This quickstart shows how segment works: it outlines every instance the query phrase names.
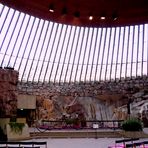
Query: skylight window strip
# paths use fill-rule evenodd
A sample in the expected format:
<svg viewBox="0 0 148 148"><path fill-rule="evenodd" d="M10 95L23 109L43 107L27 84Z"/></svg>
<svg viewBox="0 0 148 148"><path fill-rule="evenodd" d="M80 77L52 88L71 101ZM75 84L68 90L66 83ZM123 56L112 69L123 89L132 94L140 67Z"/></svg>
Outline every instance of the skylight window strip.
<svg viewBox="0 0 148 148"><path fill-rule="evenodd" d="M66 69L65 77L64 82L66 82L66 79L68 83L69 81L69 76L68 78L69 74L68 76L70 68L70 62L72 55L72 51L75 38L76 31L76 27L73 28L74 34L73 32L72 36L71 40L72 39L71 41L70 52L68 60L68 63Z"/></svg>
<svg viewBox="0 0 148 148"><path fill-rule="evenodd" d="M36 66L38 59L35 58L37 50L38 45L40 41L39 39L40 37L41 29L43 25L42 21L43 22L41 19L37 19L36 18L35 23L33 27L31 35L28 46L27 47L28 50L26 52L24 58L28 59L27 60L26 64L24 65L26 65L24 70L27 76L26 77L26 81L28 82L32 82L32 79L34 74L34 70Z"/></svg>
<svg viewBox="0 0 148 148"><path fill-rule="evenodd" d="M59 84L63 79L64 84L66 82L64 80L67 78L63 77L62 77L65 63L66 57L68 56L67 52L68 54L68 49L70 41L70 39L72 31L72 26L70 26L70 30L68 35L68 39L66 43L67 44L65 52L64 59L62 64L62 68L60 74ZM66 31L68 29L67 27ZM66 75L65 74L65 76L66 76Z"/></svg>
<svg viewBox="0 0 148 148"><path fill-rule="evenodd" d="M146 49L147 53L147 76L148 74L148 32L147 34L148 30L148 24L145 26L147 26L145 30L146 30L146 34L147 40L146 39L147 47Z"/></svg>
<svg viewBox="0 0 148 148"><path fill-rule="evenodd" d="M30 48L28 47L26 48L30 49L26 52L27 60L27 62L26 62L24 70L27 75L26 80L27 82L31 81L32 82L33 73L35 65L33 65L37 63L37 60L36 62L35 57L37 50L38 45L40 41L39 38L40 40L41 29L43 26L41 19L38 20L40 21L36 21L37 20L36 18L35 23L34 26L33 26L31 34L30 43L31 44ZM29 58L33 57L32 58L32 59Z"/></svg>
<svg viewBox="0 0 148 148"><path fill-rule="evenodd" d="M108 46L109 46L109 50L106 52L108 52L107 56L108 56L107 62L108 62L106 67L106 65L107 64L103 63L104 65L103 65L105 70L107 70L106 73L106 77L104 79L108 81L111 80L111 64L112 58L113 48L114 34L114 30L116 29L113 28L109 31L111 31L111 34L110 41L107 40L106 42L110 42ZM105 74L105 71L104 72Z"/></svg>
<svg viewBox="0 0 148 148"><path fill-rule="evenodd" d="M37 50L39 50L38 47L41 41L41 35L42 35L45 22L44 20L42 24L41 20L40 19L41 30L40 28L40 30L38 29L39 34L37 34L36 39L38 39L33 41L37 42L36 47L34 47L35 49L32 60L31 64L27 78L27 83L30 77L31 82L33 83L34 82L34 78L36 73L36 71L39 61L41 54L41 50L40 48L39 59L38 57L36 65L35 67L34 62L35 60L36 62L35 57L37 53ZM35 69L34 71L33 73L33 69ZM31 77L32 74L32 79Z"/></svg>
<svg viewBox="0 0 148 148"><path fill-rule="evenodd" d="M137 48L136 46L137 50L136 63L136 78L138 76L138 72L139 64L138 65L139 61L139 57L138 59L139 55L139 40L140 32L139 34L140 30L140 26L138 24L138 31L137 44Z"/></svg>
<svg viewBox="0 0 148 148"><path fill-rule="evenodd" d="M143 70L144 66L144 48L145 50L144 45L145 35L144 37L145 27L143 23L142 28L142 32L141 30L142 36L141 34L142 39L141 43L142 41L142 48L141 46L142 52L142 60L141 63L142 61L141 66L141 76L145 75L144 74L144 68Z"/></svg>
<svg viewBox="0 0 148 148"><path fill-rule="evenodd" d="M3 11L5 7L5 6L0 4L0 18L1 16Z"/></svg>
<svg viewBox="0 0 148 148"><path fill-rule="evenodd" d="M144 69L143 69L145 73L146 76L148 73L148 32L147 34L148 30L148 24L144 24L144 31L145 29L144 36L145 36L144 39L144 50L145 48L144 52L145 50L144 57Z"/></svg>
<svg viewBox="0 0 148 148"><path fill-rule="evenodd" d="M25 74L25 72L28 61L31 50L31 47L30 50L27 48L31 35L32 31L33 31L33 27L35 23L35 17L33 20L33 23L31 24L31 28L29 32L28 38L26 42L25 46L21 59L18 70L20 70L22 63L22 62L24 58L25 53L25 49L29 50L29 52L25 65L24 65L22 70L23 70L21 77L21 82L22 82L24 74ZM30 23L30 20L29 21ZM29 24L28 25L29 27ZM37 29L36 28L36 30L37 30ZM34 39L33 38L33 40L34 40ZM33 43L33 42L32 41L32 43ZM31 46L32 46L32 45L31 44Z"/></svg>
<svg viewBox="0 0 148 148"><path fill-rule="evenodd" d="M105 77L105 82L107 79L107 73L109 60L109 54L111 41L112 32L112 28L110 28L110 30L109 28L107 32L109 32L109 37L108 44L107 53L106 62L106 66L104 75Z"/></svg>
<svg viewBox="0 0 148 148"><path fill-rule="evenodd" d="M71 68L69 72L69 76L70 75L68 83L70 84L70 82L74 82L74 80L75 82L74 77L76 73L76 68L77 70L76 64L78 61L78 56L80 52L81 49L78 47L80 47L80 43L82 35L81 32L81 28L80 27L76 27L75 42L74 40L73 49L72 48L73 52L72 54L73 56L71 60L72 65L71 63Z"/></svg>
<svg viewBox="0 0 148 148"><path fill-rule="evenodd" d="M122 71L122 77L124 78L126 75L126 66L127 62L126 64L127 60L126 62L127 56L127 42L129 41L125 40L124 41L124 45L123 54L123 58ZM128 26L126 26L125 29L125 39L128 38Z"/></svg>
<svg viewBox="0 0 148 148"><path fill-rule="evenodd" d="M108 66L109 54L109 49L111 37L111 28L105 28L107 29L106 32L107 30L106 39L105 47L103 52L104 52L103 64L102 69L103 76L104 77L100 78L106 81L106 79L110 78L105 74L109 71L107 71Z"/></svg>
<svg viewBox="0 0 148 148"><path fill-rule="evenodd" d="M95 81L95 75L97 75L97 71L96 71L98 64L99 59L98 61L99 56L98 58L100 50L99 47L98 49L100 42L99 43L100 39L101 31L103 29L100 28L98 29L97 40L96 39L97 43L96 41L95 53L93 61L93 71L92 76L93 74L92 80Z"/></svg>
<svg viewBox="0 0 148 148"><path fill-rule="evenodd" d="M22 48L21 49L25 36L25 34L28 28L31 17L30 15L28 19L29 20L26 20L27 16L26 18L26 14L25 16L25 21L23 22L27 21L27 25L26 23L26 26L24 26L25 28L24 33L23 33L21 42L19 46L18 51L16 55L16 58L12 67L16 67L16 63L18 58L18 56ZM17 68L18 70L20 69L18 68ZM22 33L22 32L21 31L21 33ZM20 64L19 65L20 67Z"/></svg>
<svg viewBox="0 0 148 148"><path fill-rule="evenodd" d="M13 21L11 22L10 28L11 28L12 32L11 33L9 32L11 35L10 35L9 41L7 41L8 43L7 46L5 47L6 48L6 50L5 49L4 56L3 56L3 59L1 65L4 65L4 62L9 60L6 59L6 54L7 54L7 52L9 50L11 44L10 43L12 42L13 37L16 30L16 26L17 26L20 15L20 13L19 14L15 11L14 17L13 17ZM8 62L7 63L6 65L11 67L11 64L10 65L8 65ZM14 17L17 17L16 22L15 20ZM11 53L13 52L14 49L11 50ZM15 16L15 14L18 16ZM10 57L9 58L10 59ZM17 14L18 14L18 15ZM14 21L15 21L15 22Z"/></svg>
<svg viewBox="0 0 148 148"><path fill-rule="evenodd" d="M39 64L39 63L41 60L40 61L42 54L42 53L44 49L43 50L44 45L47 35L49 27L49 23L48 22L48 27L47 25L46 28L44 24L43 27L45 27L45 31L46 30L45 34L42 35L44 35L42 43L40 50L39 55L35 69L34 74L32 80L33 83L35 80L35 75L36 75ZM39 82L39 75L38 78L37 82ZM40 68L40 70L38 72L42 70ZM42 30L41 31L42 33Z"/></svg>
<svg viewBox="0 0 148 148"><path fill-rule="evenodd" d="M96 31L95 30L96 34L94 38L95 38L94 41L94 45L93 52L92 56L93 54L92 59L90 72L89 81L92 81L93 73L94 73L93 70L94 63L95 55L97 48L97 38L98 34L99 30L98 32L99 29L95 29ZM94 34L93 35L94 37Z"/></svg>
<svg viewBox="0 0 148 148"><path fill-rule="evenodd" d="M141 71L140 75L143 76L144 70L143 72L143 67L144 61L143 63L144 58L144 54L143 56L144 50L144 40L143 42L144 38L144 34L143 29L144 31L144 25L142 24L140 28L141 28L140 31L141 32L140 39L140 51L141 55L140 53L141 59L140 57L141 61Z"/></svg>
<svg viewBox="0 0 148 148"><path fill-rule="evenodd" d="M4 29L3 28L5 24L6 26L6 20L8 19L8 15L10 11L10 8L4 7L4 8L0 17L0 21L1 19L0 23L1 27L0 32L1 34ZM6 11L6 12L5 13L5 11ZM1 24L2 24L2 25L1 26ZM8 28L7 27L7 29L8 29ZM7 32L7 31L6 30L6 32ZM2 45L3 45L3 44L2 43ZM0 50L1 50L1 49L0 48Z"/></svg>
<svg viewBox="0 0 148 148"><path fill-rule="evenodd" d="M85 67L84 63L86 55L87 43L88 45L89 31L90 31L87 27L86 37L85 42L82 42L86 44L84 45L83 43L84 46L83 45L82 50L83 48L84 47L84 51L82 59L82 65L80 73L79 83L81 81L84 81L84 76L85 78L84 73L84 65ZM86 29L85 28L85 30L86 30ZM86 76L86 73L85 74ZM82 80L82 78L83 78L83 79Z"/></svg>
<svg viewBox="0 0 148 148"><path fill-rule="evenodd" d="M85 29L82 27L80 28L81 34L80 40L81 38L80 42L81 40L79 47L79 52L78 56L76 69L76 73L74 77L74 82L80 81L79 80L80 76L79 67L81 66L80 63L81 58L82 54L82 47L84 39ZM77 79L77 77L78 77L78 78Z"/></svg>
<svg viewBox="0 0 148 148"><path fill-rule="evenodd" d="M146 24L144 24L144 31L145 29L144 36L145 36L144 39L144 65L143 69L144 71L144 75L147 75L148 68L147 70L148 66L147 68L147 64L148 58L147 60L148 56L147 58L148 51L147 46L148 48L148 38L147 34L148 30L148 25Z"/></svg>
<svg viewBox="0 0 148 148"><path fill-rule="evenodd" d="M1 8L0 11L1 9L0 14L0 20L1 20L0 24L0 28L1 28L2 23L3 25L3 20L5 20L5 17L1 15L5 15L7 13L4 12L5 6L0 4ZM0 34L1 34L1 31L2 29L0 29ZM8 11L7 10L7 12L8 12Z"/></svg>
<svg viewBox="0 0 148 148"><path fill-rule="evenodd" d="M19 22L20 23L18 31L17 36L15 40L14 45L13 45L11 54L9 59L8 64L7 66L11 64L9 63L13 64L10 62L13 60L11 60L13 56L15 51L16 51L17 42L20 35L23 24L25 19L25 15L23 15L23 20L22 18L21 23ZM15 60L12 61L14 62L15 61L17 57L15 55ZM20 16L19 17L20 19Z"/></svg>
<svg viewBox="0 0 148 148"><path fill-rule="evenodd" d="M100 38L99 42L98 49L97 61L96 65L95 74L94 81L98 80L96 79L97 77L97 73L99 62L98 64L99 60L100 52L102 37L103 32L103 28L99 28L101 29L101 33L99 37Z"/></svg>
<svg viewBox="0 0 148 148"><path fill-rule="evenodd" d="M132 78L131 73L131 67L132 61L131 63L132 55L132 44L133 30L133 26L129 26L129 42L128 40L129 44L129 45L127 49L128 50L128 54L127 65L127 76L126 77Z"/></svg>
<svg viewBox="0 0 148 148"><path fill-rule="evenodd" d="M57 64L58 64L56 69L55 76L56 74L56 79L54 79L54 83L59 82L57 83L61 83L60 80L62 79L63 82L63 76L62 78L60 77L61 75L62 67L64 63L62 62L64 62L64 58L63 57L66 51L65 52L65 47L67 43L68 33L68 29L69 31L68 26L69 25L65 25L62 27L64 27L62 31L63 32L61 38L59 46L60 45L59 47L60 49L59 53L60 52L59 56L59 60ZM58 74L60 73L60 75Z"/></svg>
<svg viewBox="0 0 148 148"><path fill-rule="evenodd" d="M132 39L132 48L131 46L132 51L131 62L131 75L130 73L131 77L135 74L133 74L133 60L134 48L134 44L135 30L135 26L133 26L133 30Z"/></svg>
<svg viewBox="0 0 148 148"><path fill-rule="evenodd" d="M89 49L91 41L92 28L88 28L88 38L86 42L87 46L86 44L86 50L84 54L85 54L84 60L84 64L82 65L84 65L83 72L83 81L86 82L87 81L88 83L87 74L87 68L89 64L89 55L90 47ZM87 64L88 64L88 65L87 66Z"/></svg>
<svg viewBox="0 0 148 148"><path fill-rule="evenodd" d="M129 64L130 64L128 61L129 52L130 52L129 46L130 34L130 27L128 25L127 32L127 37L126 35L127 39L127 43L126 50L127 48L126 53L126 60L125 65L126 63L125 67L126 65L125 72L125 79L127 77L128 65Z"/></svg>
<svg viewBox="0 0 148 148"><path fill-rule="evenodd" d="M3 23L2 29L3 29L4 24L8 23L8 26L5 32L4 38L2 39L2 42L0 46L0 52L1 52L2 48L5 45L4 42L6 42L6 38L10 29L10 26L11 26L12 21L14 17L15 11L11 9L8 10L9 13L8 12L6 17L4 23ZM13 11L12 15L11 15L11 11ZM9 21L9 17L11 17ZM9 16L7 15L10 14ZM11 10L11 11L10 10ZM8 22L7 21L8 21ZM2 31L3 31L3 30ZM1 66L2 66L2 65Z"/></svg>
<svg viewBox="0 0 148 148"><path fill-rule="evenodd" d="M74 72L72 72L72 79L74 83L77 83L79 81L80 75L80 69L82 66L81 61L82 61L81 57L83 53L82 52L82 44L84 43L82 43L84 40L84 36L85 32L84 31L84 27L80 27L79 29L80 33L79 31L80 35L79 34L78 38L77 53L75 58L74 65Z"/></svg>
<svg viewBox="0 0 148 148"><path fill-rule="evenodd" d="M43 79L44 81L45 79L45 74L43 72L44 69L43 68L46 62L45 63L45 59L49 50L49 47L52 34L54 26L54 24L50 22L48 22L47 31L47 32L49 35L46 48L45 51L45 52L42 63L41 70L39 71L39 75L38 82L39 84L39 81ZM41 76L42 74L42 78ZM51 29L50 30L50 28L51 28Z"/></svg>
<svg viewBox="0 0 148 148"><path fill-rule="evenodd" d="M64 83L66 83L65 79L66 81L66 71L69 57L70 53L70 48L69 48L71 44L72 37L70 36L73 36L73 28L72 30L73 27L72 26L68 26L68 30L67 34L66 38L67 36L64 47L64 52L62 52L64 58L63 59L63 64L60 66L62 66L61 69L60 78L59 82Z"/></svg>
<svg viewBox="0 0 148 148"><path fill-rule="evenodd" d="M72 45L71 48L72 52L71 53L71 57L69 63L68 73L67 77L67 81L69 84L73 81L75 81L71 79L74 79L72 76L74 72L71 71L76 70L75 63L75 61L77 58L75 55L78 50L77 48L79 47L76 48L78 36L79 30L81 28L77 27L76 28L76 29L74 33L74 39L71 45Z"/></svg>
<svg viewBox="0 0 148 148"><path fill-rule="evenodd" d="M120 35L120 39L119 46L118 51L119 49L118 53L118 57L117 66L117 73L116 71L117 75L117 78L120 79L121 63L122 53L122 48L123 34L123 27L119 27L121 28Z"/></svg>
<svg viewBox="0 0 148 148"><path fill-rule="evenodd" d="M104 54L105 47L106 41L107 29L105 27L104 30L103 37L104 35L103 39L105 40L103 40L104 44L102 43L103 44L102 47L102 56L101 54L102 57L100 65L101 68L100 69L99 82L101 80L102 76L102 70L103 66Z"/></svg>
<svg viewBox="0 0 148 148"><path fill-rule="evenodd" d="M52 48L51 48L53 45L52 46L53 42L54 38L55 38L58 27L58 24L56 23L52 23L52 28L51 29L49 38L47 46L46 53L44 57L45 60L44 61L43 67L44 73L40 74L43 75L44 75L43 80L43 84L48 82L49 80L49 78L47 74L48 74L48 71L50 63L50 58L52 54Z"/></svg>
<svg viewBox="0 0 148 148"><path fill-rule="evenodd" d="M59 78L57 79L61 79L60 76L61 75L58 75L58 73L60 63L62 54L65 41L67 33L68 26L67 25L64 31L64 35L59 37L61 38L60 41L62 42L61 45L62 43L61 48L59 55L59 60L58 61L56 70L54 80L54 84L56 81L57 75L58 77ZM61 28L61 32L63 32L63 27L65 27L65 25ZM60 81L58 80L58 82ZM58 47L57 46L57 48L58 48Z"/></svg>
<svg viewBox="0 0 148 148"><path fill-rule="evenodd" d="M24 58L22 59L27 59L31 48L33 38L35 27L36 29L35 25L36 27L36 23L32 21L35 21L33 16L32 18L31 16L31 19L29 21L28 27L25 33L25 36L21 47L21 51L19 53L18 57L19 59ZM20 66L20 69L24 69L24 67ZM25 21L24 27L26 24L26 23ZM25 20L27 21L29 20ZM24 31L23 29L22 31Z"/></svg>
<svg viewBox="0 0 148 148"><path fill-rule="evenodd" d="M141 31L140 35L141 33L140 38L140 43L141 43L139 48L141 49L141 71L140 75L143 76L144 74L143 68L144 60L144 26L142 23L141 27Z"/></svg>
<svg viewBox="0 0 148 148"><path fill-rule="evenodd" d="M0 41L1 50L0 57L0 65L5 66L11 66L18 70L22 79L34 82L37 81L44 81L44 79L48 82L51 69L52 71L50 80L58 81L59 83L63 82L74 82L91 80L103 80L107 78L115 78L138 76L143 76L144 74L148 74L148 37L147 32L148 28L148 24L121 27L119 32L118 28L116 28L116 38L112 32L112 36L109 43L107 38L105 42L104 34L100 36L102 29L106 29L108 37L110 28L98 28L92 33L90 32L86 37L87 32L87 28L80 27L79 33L81 38L75 37L73 41L74 26L68 26L69 30L68 35L64 32L64 29L62 29L62 34L58 42L59 33L53 34L57 31L50 32L51 30L48 32L48 36L46 39L46 45L43 45L45 41L44 36L38 44L37 40L38 36L30 53L30 47L33 41L32 36L34 36L34 32L32 30L31 36L28 42L29 34L31 30L31 25L33 22L33 17L26 15L28 14L19 13L5 6L1 5L0 8L0 32L1 30L0 36L1 40ZM56 23L49 23L50 30L53 24L54 30L56 27ZM47 42L47 38L51 37L49 47L47 47ZM56 36L56 40L51 50L51 46L54 41L54 36ZM29 53L34 56L34 58L28 57ZM70 37L70 27L73 32ZM110 43L110 50L107 54L107 52ZM82 33L85 32L85 34L82 39ZM72 53L70 60L69 59L70 53ZM31 69L31 62L34 69ZM31 17L31 21L29 21L29 17ZM41 48L45 48L42 52ZM56 53L54 49L57 49L57 53ZM32 54L36 51L36 55ZM107 57L108 53L109 55L108 60ZM53 64L53 70L52 68L51 64ZM27 66L25 71L24 67ZM67 38L63 38L64 35ZM35 25L33 28L36 29ZM13 12L15 14L13 17ZM39 44L38 47L35 46ZM102 71L100 75L98 74ZM64 48L64 51L61 49ZM97 29L97 33L95 32ZM70 40L68 43L68 39ZM103 59L103 63L101 63ZM22 75L24 72L24 76Z"/></svg>
<svg viewBox="0 0 148 148"><path fill-rule="evenodd" d="M55 79L56 75L55 74L53 78L52 75L53 77L54 67L58 64L55 63L57 54L58 53L58 49L60 41L60 40L62 33L63 28L63 24L58 26L58 31L56 35L56 39L54 43L53 50L55 50L55 52L53 56L53 62L51 64L51 69L49 77L49 83Z"/></svg>
<svg viewBox="0 0 148 148"><path fill-rule="evenodd" d="M118 45L119 39L118 41L119 37L119 27L115 27L116 31L115 37L114 50L113 60L112 63L113 63L112 68L111 79L117 80L115 79L116 75L115 71L116 69L116 60L118 56L117 54L118 50L117 47L118 49Z"/></svg>
<svg viewBox="0 0 148 148"><path fill-rule="evenodd" d="M110 81L112 79L113 67L114 63L113 62L113 58L117 58L118 57L114 57L115 51L114 53L115 49L115 45L116 33L117 28L114 28L114 33L113 40L113 44L112 48L114 48L112 50L111 63L110 76Z"/></svg>
<svg viewBox="0 0 148 148"><path fill-rule="evenodd" d="M121 35L120 36L121 32L121 27L119 27L118 38L117 51L116 65L115 70L115 81L118 77L117 72L117 68L118 64L119 54L120 43L121 39L120 41Z"/></svg>
<svg viewBox="0 0 148 148"><path fill-rule="evenodd" d="M45 71L45 75L43 81L43 83L45 83L47 75L48 70L50 67L49 66L51 63L51 56L54 49L53 50L55 39L56 41L56 37L58 30L59 24L55 23L54 22L54 27L52 32L51 41L50 39L51 45L51 49L49 46L48 50L50 50L49 58L48 59L48 63ZM47 82L50 83L49 80L50 82L49 76L48 74L48 77ZM53 37L53 41L52 39Z"/></svg>
<svg viewBox="0 0 148 148"><path fill-rule="evenodd" d="M74 50L74 56L73 56L73 60L72 60L72 67L70 72L69 83L70 84L70 82L72 82L72 75L75 72L73 71L74 65L75 64L76 56L77 55L76 53L77 53L78 43L79 43L79 36L80 36L80 28L78 27L76 28L76 34L75 34L75 37L76 39L75 40L76 43L75 44L76 44L75 47L73 46L73 48L75 48L75 49L71 49ZM77 33L78 33L78 36ZM77 37L77 38L76 38Z"/></svg>
<svg viewBox="0 0 148 148"><path fill-rule="evenodd" d="M142 59L142 55L143 51L142 52L143 48L142 46L144 45L142 45L143 41L142 43L143 34L142 29L143 31L143 25L140 25L140 26L139 30L140 28L139 33L139 46L138 51L139 49L138 60L138 66L139 64L138 69L138 75L141 76L142 76L142 63L143 63Z"/></svg>
<svg viewBox="0 0 148 148"><path fill-rule="evenodd" d="M122 46L122 50L121 57L121 61L120 66L121 64L120 68L121 66L120 71L120 78L121 80L123 69L123 57L124 51L124 47L125 33L125 26L123 29L123 33Z"/></svg>
<svg viewBox="0 0 148 148"><path fill-rule="evenodd" d="M91 46L92 48L92 44L94 32L94 28L91 29L91 28L88 29L91 30L89 29L93 30L91 32L91 36L89 33L90 40L89 41L90 43L87 49L88 51L89 49L88 53L88 57L86 61L87 62L86 65L86 72L84 80L84 82L88 81L88 78L87 74L88 76L88 71L90 72L90 70L89 70L88 69L90 57L92 58L90 52L91 54L91 48L92 50Z"/></svg>

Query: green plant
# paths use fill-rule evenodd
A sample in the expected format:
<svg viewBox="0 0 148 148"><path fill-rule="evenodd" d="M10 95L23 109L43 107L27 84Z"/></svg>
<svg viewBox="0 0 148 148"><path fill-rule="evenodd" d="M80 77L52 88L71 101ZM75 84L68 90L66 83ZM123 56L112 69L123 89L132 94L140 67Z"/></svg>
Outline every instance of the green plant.
<svg viewBox="0 0 148 148"><path fill-rule="evenodd" d="M76 118L69 118L65 119L65 121L67 125L71 125L74 124L72 125L78 124L79 120Z"/></svg>
<svg viewBox="0 0 148 148"><path fill-rule="evenodd" d="M12 131L13 132L21 134L24 126L26 125L24 123L10 122L9 124Z"/></svg>
<svg viewBox="0 0 148 148"><path fill-rule="evenodd" d="M142 122L140 120L133 118L134 119L129 119L124 121L122 124L122 129L126 131L142 131Z"/></svg>

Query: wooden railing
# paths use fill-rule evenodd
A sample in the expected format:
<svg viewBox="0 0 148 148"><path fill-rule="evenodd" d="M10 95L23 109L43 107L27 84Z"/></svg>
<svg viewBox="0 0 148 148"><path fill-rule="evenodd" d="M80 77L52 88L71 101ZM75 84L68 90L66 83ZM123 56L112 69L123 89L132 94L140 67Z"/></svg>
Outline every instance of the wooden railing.
<svg viewBox="0 0 148 148"><path fill-rule="evenodd" d="M75 122L76 121L70 122L69 120L69 122L65 120L54 121L48 120L42 120L40 123L36 122L37 123L36 126L38 128L50 130L53 129L114 129L112 130L120 129L121 127L121 123L122 125L123 120L91 120Z"/></svg>

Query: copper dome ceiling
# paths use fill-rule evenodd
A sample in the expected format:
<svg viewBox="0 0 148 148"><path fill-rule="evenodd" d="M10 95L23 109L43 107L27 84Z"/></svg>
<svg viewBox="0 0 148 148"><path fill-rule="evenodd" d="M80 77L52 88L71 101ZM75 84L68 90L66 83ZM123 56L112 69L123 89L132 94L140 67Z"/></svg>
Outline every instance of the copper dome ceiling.
<svg viewBox="0 0 148 148"><path fill-rule="evenodd" d="M108 26L121 26L137 24L146 23L148 22L148 0L10 0L8 1L4 0L0 0L1 3L20 11L27 13L31 15L51 21L67 24L93 27ZM90 15L93 17L92 20L88 20ZM53 12L49 12L50 6L53 10ZM104 19L100 19L103 15Z"/></svg>

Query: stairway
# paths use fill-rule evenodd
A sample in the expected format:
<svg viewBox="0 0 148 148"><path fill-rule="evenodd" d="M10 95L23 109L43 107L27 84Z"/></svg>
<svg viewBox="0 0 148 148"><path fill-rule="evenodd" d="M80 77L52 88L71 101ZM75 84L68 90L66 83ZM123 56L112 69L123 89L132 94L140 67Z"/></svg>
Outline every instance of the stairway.
<svg viewBox="0 0 148 148"><path fill-rule="evenodd" d="M98 131L94 130L51 130L53 131L39 132L34 132L30 133L31 137L34 138L48 138L46 137L51 138L117 138L119 137L120 139L121 135L118 131L102 131L96 130Z"/></svg>

